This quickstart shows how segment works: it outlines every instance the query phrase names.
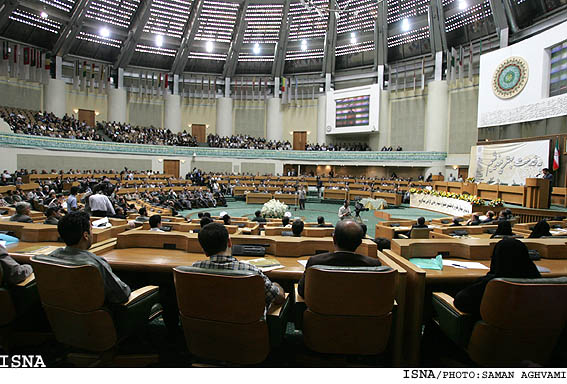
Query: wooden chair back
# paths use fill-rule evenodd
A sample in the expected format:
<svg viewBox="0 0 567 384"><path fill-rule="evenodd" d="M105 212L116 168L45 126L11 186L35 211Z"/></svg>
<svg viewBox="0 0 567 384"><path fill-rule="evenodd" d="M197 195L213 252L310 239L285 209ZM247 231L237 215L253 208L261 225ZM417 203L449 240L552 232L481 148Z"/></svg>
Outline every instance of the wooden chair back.
<svg viewBox="0 0 567 384"><path fill-rule="evenodd" d="M429 233L430 233L432 229L430 228L414 228L411 230L410 237L412 239L428 239L429 237Z"/></svg>
<svg viewBox="0 0 567 384"><path fill-rule="evenodd" d="M396 271L388 267L343 267L315 266L306 270L305 294L306 310L304 314L303 330L305 343L310 349L323 353L352 354L378 354L385 350L389 338L392 319L392 310L394 303Z"/></svg>
<svg viewBox="0 0 567 384"><path fill-rule="evenodd" d="M270 348L267 324L264 317L265 305L264 281L262 277L250 271L217 270L189 267L178 267L173 270L178 304L187 345L191 353L202 357L242 364L254 364L263 361L268 355Z"/></svg>
<svg viewBox="0 0 567 384"><path fill-rule="evenodd" d="M117 343L117 335L111 315L104 306L105 295L102 276L99 270L94 265L76 265L48 256L35 256L31 260L35 275L41 301L57 340L64 344L91 351L100 352L111 348Z"/></svg>
<svg viewBox="0 0 567 384"><path fill-rule="evenodd" d="M481 304L481 313L482 321L477 322L473 330L468 347L468 351L471 359L480 365L489 366L518 366L524 361L530 361L544 365L548 362L567 324L567 277L559 278L531 279L494 279L488 283Z"/></svg>

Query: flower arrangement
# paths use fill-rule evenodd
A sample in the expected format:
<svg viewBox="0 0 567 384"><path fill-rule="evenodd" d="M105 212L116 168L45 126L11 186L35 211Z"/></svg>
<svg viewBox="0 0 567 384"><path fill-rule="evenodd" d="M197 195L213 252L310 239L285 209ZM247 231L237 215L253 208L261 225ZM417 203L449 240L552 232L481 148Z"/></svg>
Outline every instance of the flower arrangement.
<svg viewBox="0 0 567 384"><path fill-rule="evenodd" d="M275 199L271 199L262 206L261 212L262 216L268 218L282 218L287 210L288 210L288 206L280 201Z"/></svg>
<svg viewBox="0 0 567 384"><path fill-rule="evenodd" d="M468 183L473 183L475 182L475 178L473 177L469 177L464 181Z"/></svg>
<svg viewBox="0 0 567 384"><path fill-rule="evenodd" d="M465 194L460 194L444 191L429 190L423 189L419 190L419 189L412 188L409 193L414 193L435 196L450 198L469 202L475 205L488 205L492 207L498 207L503 206L503 200L501 199L492 200L487 202L483 199L475 195Z"/></svg>

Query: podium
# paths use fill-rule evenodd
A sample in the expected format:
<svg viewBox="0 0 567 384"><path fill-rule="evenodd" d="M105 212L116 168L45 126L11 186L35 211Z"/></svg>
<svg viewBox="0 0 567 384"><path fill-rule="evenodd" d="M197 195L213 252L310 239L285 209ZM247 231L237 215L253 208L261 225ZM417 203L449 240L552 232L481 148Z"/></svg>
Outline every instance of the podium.
<svg viewBox="0 0 567 384"><path fill-rule="evenodd" d="M549 180L540 178L526 178L526 194L525 207L527 208L548 209L550 202L550 190L551 186Z"/></svg>

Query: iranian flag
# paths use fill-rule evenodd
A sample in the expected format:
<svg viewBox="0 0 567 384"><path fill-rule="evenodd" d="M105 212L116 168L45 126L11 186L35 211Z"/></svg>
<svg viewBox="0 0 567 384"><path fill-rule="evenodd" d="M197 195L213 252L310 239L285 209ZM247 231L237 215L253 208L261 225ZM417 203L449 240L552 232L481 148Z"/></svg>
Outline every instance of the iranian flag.
<svg viewBox="0 0 567 384"><path fill-rule="evenodd" d="M554 151L553 167L553 171L556 171L558 168L559 170L559 145L557 139Z"/></svg>

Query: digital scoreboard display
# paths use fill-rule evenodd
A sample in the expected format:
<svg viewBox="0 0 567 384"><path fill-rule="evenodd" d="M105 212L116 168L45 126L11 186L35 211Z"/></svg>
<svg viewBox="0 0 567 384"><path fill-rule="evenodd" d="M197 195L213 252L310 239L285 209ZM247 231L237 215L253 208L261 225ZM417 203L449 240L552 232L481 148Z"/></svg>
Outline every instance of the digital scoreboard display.
<svg viewBox="0 0 567 384"><path fill-rule="evenodd" d="M370 110L370 95L365 95L363 96L352 97L346 98L336 99L336 128L350 127L369 126Z"/></svg>

